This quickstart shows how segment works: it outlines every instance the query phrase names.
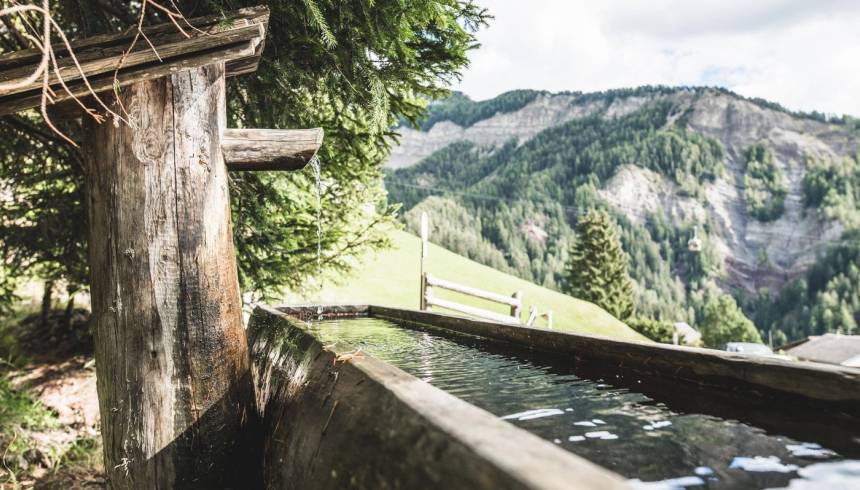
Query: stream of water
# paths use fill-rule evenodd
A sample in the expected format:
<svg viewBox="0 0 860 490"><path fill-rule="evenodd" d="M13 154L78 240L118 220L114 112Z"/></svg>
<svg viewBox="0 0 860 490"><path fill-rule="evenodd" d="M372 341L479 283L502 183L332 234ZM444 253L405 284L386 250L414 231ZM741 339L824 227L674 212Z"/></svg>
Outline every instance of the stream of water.
<svg viewBox="0 0 860 490"><path fill-rule="evenodd" d="M729 488L860 489L860 461L847 459L832 449L810 442L797 440L731 419L696 413L679 413L657 400L614 384L612 380L586 379L565 368L492 349L477 339L448 338L424 331L401 327L388 321L372 318L316 321L307 327L324 343L343 342L356 347L468 402L629 479L635 486L645 488Z"/></svg>
<svg viewBox="0 0 860 490"><path fill-rule="evenodd" d="M322 231L322 224L321 220L322 216L321 201L322 190L321 175L321 163L316 153L309 162L309 164L313 170L314 174L316 187L317 235L317 279L321 289L322 285L322 268L321 253Z"/></svg>

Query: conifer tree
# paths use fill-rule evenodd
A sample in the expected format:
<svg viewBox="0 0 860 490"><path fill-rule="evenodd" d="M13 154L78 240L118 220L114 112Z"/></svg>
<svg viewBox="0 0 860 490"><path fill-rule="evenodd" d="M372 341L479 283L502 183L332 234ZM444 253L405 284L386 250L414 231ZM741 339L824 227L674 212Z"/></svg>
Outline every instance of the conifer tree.
<svg viewBox="0 0 860 490"><path fill-rule="evenodd" d="M398 0L357 1L305 0L174 0L154 3L120 0L50 1L52 17L68 38L83 38L135 28L145 4L144 26L176 21L165 12L174 10L189 18L232 11L240 7L267 4L271 14L259 68L252 75L232 78L227 83L229 127L286 128L323 127L326 135L319 153L324 189L322 204L322 266L332 276L349 271L352 256L387 245L385 224L393 221L396 208L387 204L382 184L382 165L398 135L390 129L400 120L416 122L424 115L426 100L441 98L468 63L467 52L478 46L475 32L491 18L485 9L469 1L437 0L404 3ZM34 276L67 284L71 291L87 288L86 244L87 214L83 197L84 174L81 153L49 129L34 110L0 117L0 308L13 302L17 280ZM317 273L317 239L316 184L311 171L230 173L232 220L242 290L277 300L283 286L295 289L311 284ZM10 30L24 21L0 22L0 54L34 47L28 34ZM75 125L64 130L74 136ZM38 17L28 21L40 25Z"/></svg>
<svg viewBox="0 0 860 490"><path fill-rule="evenodd" d="M597 304L621 320L629 318L633 313L633 293L631 281L628 272L628 259L622 248L615 226L608 215L602 211L590 210L576 226L576 240L572 246L566 272L565 292L573 296Z"/></svg>

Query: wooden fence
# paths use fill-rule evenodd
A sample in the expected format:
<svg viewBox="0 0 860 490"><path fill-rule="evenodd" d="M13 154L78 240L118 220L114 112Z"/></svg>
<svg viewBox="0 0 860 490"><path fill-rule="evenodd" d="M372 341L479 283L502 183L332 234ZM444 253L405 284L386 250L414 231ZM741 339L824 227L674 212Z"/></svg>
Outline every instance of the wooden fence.
<svg viewBox="0 0 860 490"><path fill-rule="evenodd" d="M434 277L428 273L424 273L421 280L422 287L421 302L422 310L428 311L435 306L486 319L511 324L520 324L520 316L522 305L522 294L519 290L511 296L506 296L455 283ZM464 305L455 302L434 297L433 288L439 288L510 306L510 314L507 315L490 311L480 308Z"/></svg>
<svg viewBox="0 0 860 490"><path fill-rule="evenodd" d="M522 292L518 290L510 296L491 292L434 277L425 271L425 266L424 262L427 256L429 231L429 220L426 213L422 213L421 218L420 290L420 309L427 312L434 306L485 319L510 324L521 325L521 313L523 305ZM476 307L465 305L452 301L434 297L433 292L434 288L447 290L493 302L502 304L510 307L510 314L506 315ZM529 316L524 325L532 327L539 316L546 318L548 328L552 328L553 315L551 309L542 315L538 315L537 306L530 306Z"/></svg>

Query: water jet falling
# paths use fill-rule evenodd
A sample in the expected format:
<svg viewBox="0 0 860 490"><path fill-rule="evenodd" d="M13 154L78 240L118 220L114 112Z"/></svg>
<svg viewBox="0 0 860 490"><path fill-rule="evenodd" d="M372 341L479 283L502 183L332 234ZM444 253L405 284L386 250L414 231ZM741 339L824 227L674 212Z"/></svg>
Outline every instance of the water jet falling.
<svg viewBox="0 0 860 490"><path fill-rule="evenodd" d="M309 162L309 164L313 170L316 184L316 199L317 221L317 279L321 290L322 286L321 269L322 271L321 258L321 246L322 236L321 213L321 163L317 155L314 155Z"/></svg>

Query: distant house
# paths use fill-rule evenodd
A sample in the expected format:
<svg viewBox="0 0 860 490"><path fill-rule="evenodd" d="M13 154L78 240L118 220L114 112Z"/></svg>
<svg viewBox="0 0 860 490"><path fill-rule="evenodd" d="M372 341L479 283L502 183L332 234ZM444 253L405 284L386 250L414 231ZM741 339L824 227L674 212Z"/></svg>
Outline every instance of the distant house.
<svg viewBox="0 0 860 490"><path fill-rule="evenodd" d="M677 345L680 343L686 345L699 345L701 338L701 333L685 322L676 322L674 325L673 343Z"/></svg>
<svg viewBox="0 0 860 490"><path fill-rule="evenodd" d="M820 336L811 336L806 339L788 345L783 348L787 354L802 360L832 364L850 367L860 367L860 335L825 334Z"/></svg>

